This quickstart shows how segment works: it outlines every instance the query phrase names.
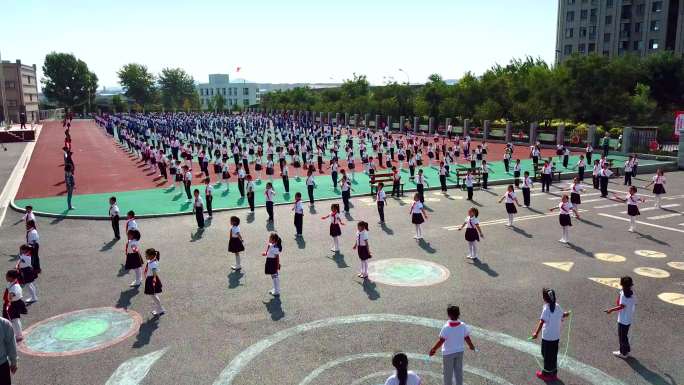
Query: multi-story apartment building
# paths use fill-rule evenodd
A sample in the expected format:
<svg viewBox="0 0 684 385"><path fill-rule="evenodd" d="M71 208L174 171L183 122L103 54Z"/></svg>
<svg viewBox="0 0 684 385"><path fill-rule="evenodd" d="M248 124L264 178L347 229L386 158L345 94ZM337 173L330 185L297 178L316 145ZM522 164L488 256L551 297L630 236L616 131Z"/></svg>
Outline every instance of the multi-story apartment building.
<svg viewBox="0 0 684 385"><path fill-rule="evenodd" d="M210 100L216 95L221 95L224 99L226 108L235 106L246 107L256 105L260 103L260 92L259 85L255 83L234 82L230 83L229 75L225 74L209 74L209 83L202 83L197 86L198 91L202 108L206 108Z"/></svg>
<svg viewBox="0 0 684 385"><path fill-rule="evenodd" d="M36 64L31 66L22 64L20 60L16 60L16 62L2 61L0 64L0 71L2 71L0 78L3 82L0 95L0 112L4 111L2 103L6 103L7 119L16 122L20 122L20 113L24 111L28 122L39 121L38 83L36 75Z"/></svg>

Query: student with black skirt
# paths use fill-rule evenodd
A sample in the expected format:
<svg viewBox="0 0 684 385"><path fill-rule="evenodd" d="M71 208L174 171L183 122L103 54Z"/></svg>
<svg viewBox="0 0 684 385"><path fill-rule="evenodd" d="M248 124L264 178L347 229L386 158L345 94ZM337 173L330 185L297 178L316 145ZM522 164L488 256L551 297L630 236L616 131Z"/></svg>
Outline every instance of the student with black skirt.
<svg viewBox="0 0 684 385"><path fill-rule="evenodd" d="M231 265L231 269L237 271L241 270L241 260L240 253L245 250L244 246L244 242L242 237L239 225L240 221L239 217L235 216L231 216L230 221L231 226L229 231L229 235L228 252L235 254L235 265Z"/></svg>
<svg viewBox="0 0 684 385"><path fill-rule="evenodd" d="M34 282L37 277L32 265L32 247L25 244L20 247L19 259L17 265L17 269L21 274L21 284L28 289L30 296L24 303L33 303L38 301L37 288Z"/></svg>
<svg viewBox="0 0 684 385"><path fill-rule="evenodd" d="M160 252L152 248L150 248L145 251L147 262L144 269L145 281L144 294L151 296L155 305L155 309L151 312L153 316L160 316L166 313L158 294L162 293L162 282L159 276L159 266Z"/></svg>
<svg viewBox="0 0 684 385"><path fill-rule="evenodd" d="M193 204L193 212L196 218L198 228L203 230L204 226L204 202L200 195L199 190L195 189L193 192L194 197Z"/></svg>
<svg viewBox="0 0 684 385"><path fill-rule="evenodd" d="M666 192L664 186L666 183L666 178L664 177L664 173L662 169L658 169L655 176L653 177L651 182L643 188L647 188L653 184L653 191L652 191L655 196L655 208L661 208L661 203L662 197Z"/></svg>
<svg viewBox="0 0 684 385"><path fill-rule="evenodd" d="M536 376L545 381L556 381L558 368L557 361L561 332L562 320L570 315L570 312L564 312L562 308L556 301L555 290L544 288L542 291L542 296L544 303L538 324L532 334L531 339L537 339L541 330L542 341L541 344L541 353L543 357L544 365L543 370L537 370Z"/></svg>
<svg viewBox="0 0 684 385"><path fill-rule="evenodd" d="M296 192L295 195L295 202L292 211L294 211L294 224L296 232L295 238L301 238L303 231L303 219L304 213L302 201L302 196L300 192Z"/></svg>
<svg viewBox="0 0 684 385"><path fill-rule="evenodd" d="M357 229L356 240L353 249L358 251L358 256L360 260L360 271L357 276L364 279L368 278L368 264L367 260L371 258L371 254L370 250L368 232L368 223L364 221L359 221L357 225Z"/></svg>
<svg viewBox="0 0 684 385"><path fill-rule="evenodd" d="M415 234L414 239L419 240L423 239L422 225L427 218L427 214L424 208L423 204L420 200L420 194L415 192L413 199L414 201L411 207L410 213L412 220L413 225L414 223L416 235Z"/></svg>
<svg viewBox="0 0 684 385"><path fill-rule="evenodd" d="M553 207L548 211L552 212L559 209L559 223L562 228L562 237L558 242L565 243L569 243L569 229L572 225L570 214L572 212L574 212L576 218L580 219L577 209L570 203L569 198L567 194L563 194L561 201L557 207Z"/></svg>
<svg viewBox="0 0 684 385"><path fill-rule="evenodd" d="M330 219L329 234L333 238L333 243L331 249L335 253L339 252L339 236L341 236L341 228L340 226L344 225L340 217L340 209L339 204L331 204L331 212L327 215L320 218L323 220Z"/></svg>
<svg viewBox="0 0 684 385"><path fill-rule="evenodd" d="M479 260L479 253L477 248L477 244L484 235L479 224L479 218L478 220L479 210L472 206L468 211L468 215L465 221L458 229L459 232L466 226L465 239L468 243L469 253L466 258L474 260Z"/></svg>
<svg viewBox="0 0 684 385"><path fill-rule="evenodd" d="M20 273L17 269L7 270L6 277L7 285L3 297L3 306L2 317L10 321L14 331L16 342L19 342L23 340L23 333L20 318L22 314L27 314L27 308L25 303L23 300L23 293L19 283Z"/></svg>
<svg viewBox="0 0 684 385"><path fill-rule="evenodd" d="M566 189L570 191L570 201L574 207L578 210L581 203L581 194L585 191L579 180L579 177L574 177L573 181L568 189Z"/></svg>
<svg viewBox="0 0 684 385"><path fill-rule="evenodd" d="M273 296L280 296L280 282L279 271L281 267L279 258L282 251L282 239L275 233L271 233L269 237L265 252L261 255L266 257L265 266L265 274L271 276L273 284L273 289L268 292Z"/></svg>
<svg viewBox="0 0 684 385"><path fill-rule="evenodd" d="M125 254L126 256L124 268L126 270L134 270L135 274L135 280L129 285L132 287L140 286L142 282L142 267L143 261L140 252L140 243L139 243L141 236L139 230L134 229L128 230L127 234L128 240L125 247Z"/></svg>
<svg viewBox="0 0 684 385"><path fill-rule="evenodd" d="M645 200L637 195L637 188L634 186L630 186L628 194L625 198L621 198L614 194L613 200L621 202L626 203L628 208L627 213L630 219L630 226L628 230L630 232L636 231L636 218L640 213L638 206L639 203L645 202Z"/></svg>
<svg viewBox="0 0 684 385"><path fill-rule="evenodd" d="M508 216L508 221L507 226L512 227L513 225L514 215L517 214L516 204L520 206L515 193L513 185L508 185L507 190L499 200L498 202L500 203L505 200L505 205Z"/></svg>
<svg viewBox="0 0 684 385"><path fill-rule="evenodd" d="M516 161L513 170L515 183L515 187L518 188L520 184L521 167L520 160L521 159L516 159Z"/></svg>

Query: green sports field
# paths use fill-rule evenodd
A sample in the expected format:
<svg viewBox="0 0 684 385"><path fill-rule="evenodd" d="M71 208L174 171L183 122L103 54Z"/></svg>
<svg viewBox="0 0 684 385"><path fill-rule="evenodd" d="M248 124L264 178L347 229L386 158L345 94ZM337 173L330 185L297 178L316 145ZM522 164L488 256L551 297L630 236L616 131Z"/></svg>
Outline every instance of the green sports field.
<svg viewBox="0 0 684 385"><path fill-rule="evenodd" d="M14 205L21 208L27 205L32 205L37 213L44 213L55 216L84 217L108 217L108 198L115 195L122 212L134 210L138 216L172 215L192 212L191 203L187 202L183 187L172 187L93 194L73 195L74 210L66 210L66 196L16 200ZM215 184L213 206L215 210L242 208L248 206L247 198L240 198L236 180L233 176L231 184ZM285 193L280 177L273 180L276 197L275 203L280 204L294 202L295 192L301 192L304 202L308 200L304 178L290 177L290 193ZM341 198L341 191L333 187L330 175L316 176L315 201ZM352 196L368 195L370 192L369 177L361 172L356 172L352 189ZM490 185L513 179L511 173L506 173L502 162L491 162ZM438 166L427 167L422 167L429 188L439 188ZM255 202L257 206L264 206L264 192L267 180L256 181ZM404 169L401 174L405 192L415 190L415 183L410 181L408 169ZM576 173L572 165L576 164L578 157L571 157L569 169L565 169L557 162L556 169L567 175ZM457 185L453 164L450 176L447 180L448 186L453 187ZM521 160L523 171L532 171L532 160ZM640 160L640 167L665 163L651 160ZM625 157L611 155L610 159L615 159L616 165L624 163ZM192 186L199 189L204 196L204 185ZM387 171L381 168L375 172L382 173ZM590 169L586 174L590 177ZM385 189L391 189L391 185Z"/></svg>

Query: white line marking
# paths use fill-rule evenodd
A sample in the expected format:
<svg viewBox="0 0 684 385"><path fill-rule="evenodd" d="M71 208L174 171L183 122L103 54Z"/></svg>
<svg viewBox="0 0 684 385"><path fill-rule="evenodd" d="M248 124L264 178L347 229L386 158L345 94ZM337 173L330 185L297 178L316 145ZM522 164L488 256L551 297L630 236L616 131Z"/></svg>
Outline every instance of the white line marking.
<svg viewBox="0 0 684 385"><path fill-rule="evenodd" d="M595 209L613 208L612 207L624 206L624 203L616 203L614 204L603 205L597 206L592 207Z"/></svg>
<svg viewBox="0 0 684 385"><path fill-rule="evenodd" d="M24 149L6 183L0 195L0 226L2 225L11 201L15 196L18 191L19 187L27 168L30 159L40 134L42 126L36 126L35 139L33 142L26 142L26 146Z"/></svg>
<svg viewBox="0 0 684 385"><path fill-rule="evenodd" d="M659 208L658 208L654 206L648 207L641 209L640 208L640 212L657 210L661 208L668 208L677 207L681 205L679 204L670 204L668 205L663 205ZM621 214L625 214L628 212L626 211L622 211Z"/></svg>
<svg viewBox="0 0 684 385"><path fill-rule="evenodd" d="M681 233L684 233L684 230L677 229L669 227L653 224L641 221L636 221L636 223L661 229L673 231ZM598 215L615 219L628 222L631 221L627 218L621 217L603 213L598 213Z"/></svg>
<svg viewBox="0 0 684 385"><path fill-rule="evenodd" d="M671 200L684 198L684 195L674 195L676 196L671 196L661 198L664 200Z"/></svg>
<svg viewBox="0 0 684 385"><path fill-rule="evenodd" d="M317 379L317 378L326 371L340 365L354 361L372 359L376 358L391 359L395 353L385 352L380 353L367 353L345 356L327 363L318 367L309 373L298 385L308 385ZM504 385L514 385L506 380L494 374L482 369L472 367L465 363L463 370L484 378L497 384ZM431 357L425 354L407 353L407 357L415 361L425 362L442 363L442 359L437 357ZM420 374L425 374L421 370ZM438 378L442 378L441 374Z"/></svg>
<svg viewBox="0 0 684 385"><path fill-rule="evenodd" d="M320 328L341 325L349 325L372 322L377 323L390 323L409 324L437 329L443 326L444 321L416 316L391 314L362 314L324 319L298 325L275 333L255 343L238 354L223 370L215 381L213 385L231 385L238 374L262 353L276 344L294 336ZM537 358L541 358L538 344L522 340L503 333L490 331L471 325L471 331L475 338L514 349ZM567 357L564 363L560 366L580 378L590 383L598 385L626 385L621 381L612 377L601 370L571 358Z"/></svg>
<svg viewBox="0 0 684 385"><path fill-rule="evenodd" d="M514 218L514 222L524 221L533 219L537 219L556 216L559 214L557 213L550 213L539 214L535 214L523 216L517 216ZM499 219L495 219L493 220L480 222L480 226L486 226L490 225L503 224L508 222L508 218L503 218ZM460 225L454 226L447 226L442 228L448 231L453 231L459 229ZM583 209L579 209L578 212L581 213L589 210Z"/></svg>
<svg viewBox="0 0 684 385"><path fill-rule="evenodd" d="M683 215L682 213L671 213L673 214L668 214L650 217L646 218L649 220L657 220L675 217Z"/></svg>
<svg viewBox="0 0 684 385"><path fill-rule="evenodd" d="M581 197L585 197L590 196L600 195L600 193L598 192L596 193L585 193L581 194ZM546 199L550 200L556 200L559 198L557 197L551 197Z"/></svg>
<svg viewBox="0 0 684 385"><path fill-rule="evenodd" d="M155 362L165 354L168 348L164 348L139 357L131 358L120 365L108 380L105 385L136 385L142 382Z"/></svg>

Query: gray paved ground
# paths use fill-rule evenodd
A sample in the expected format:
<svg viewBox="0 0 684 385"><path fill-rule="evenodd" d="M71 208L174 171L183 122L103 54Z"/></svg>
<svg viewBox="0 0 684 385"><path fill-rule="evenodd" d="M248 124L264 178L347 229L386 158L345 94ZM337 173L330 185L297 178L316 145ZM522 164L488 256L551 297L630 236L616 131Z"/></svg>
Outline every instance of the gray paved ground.
<svg viewBox="0 0 684 385"><path fill-rule="evenodd" d="M21 155L27 143L4 143L0 145L0 191L1 191L15 166L17 161ZM4 151L4 148L7 148L7 151Z"/></svg>
<svg viewBox="0 0 684 385"><path fill-rule="evenodd" d="M356 275L358 260L352 248L355 224L343 228L342 255L334 258L330 252L327 225L318 218L329 210L330 201L317 204L317 213L305 215L305 245L294 242L290 207L277 207L275 226L285 240L281 271L283 292L279 302L267 295L272 280L263 274L262 252L267 232L263 208L248 220L245 210L218 214L200 239L193 237L195 229L193 216L140 221L143 247L157 247L162 253L163 300L169 312L158 320L150 317L151 300L127 287L133 277L120 275L124 242L113 243L108 222L39 218L43 272L38 281L42 298L23 319L25 326L58 314L86 308L106 306L126 307L143 315L143 324L138 334L108 349L71 357L45 358L22 355L16 382L22 384L104 384L122 362L167 347L165 355L152 367L143 384L212 384L232 359L252 345L277 332L319 319L374 313L408 315L443 320L447 303L461 304L463 321L491 331L505 333L524 343L541 312L541 287L556 287L559 303L575 312L568 356L602 371L625 384L683 384L684 336L681 331L684 308L658 299L661 292L684 293L684 272L667 266L667 262L684 261L684 195L684 173L670 173L665 210L645 210L653 201L645 203L640 220L662 227L639 225L639 233L627 233L627 223L598 213L624 217L625 206L604 207L616 203L598 199L598 195L585 196L583 222L575 221L571 231L572 245L559 244L560 230L556 216L522 219L513 230L496 223L484 226L485 237L480 247L485 264L474 265L464 259L466 246L461 233L443 228L460 224L470 204L462 199L463 192L450 190L452 199L428 191L430 218L425 228L427 244L415 243L407 203L391 200L387 212L387 229L378 226L376 209L361 198L353 200L352 218L369 220L374 260L406 256L446 265L451 274L448 280L435 286L412 288L362 282ZM260 353L236 375L233 384L299 384L317 367L352 354L401 351L427 353L439 331L429 327L393 322L368 322L321 327L284 339ZM618 277L625 274L634 276L639 303L632 333L633 357L626 361L614 358L610 352L616 349L615 318L600 311L614 303L617 290L587 279L591 277ZM475 337L480 353L466 353L466 363L494 374L514 384L541 383L532 377L537 365L532 357L515 349ZM362 377L391 369L390 359L369 357L336 365L324 371L310 384L349 384ZM229 215L240 215L247 249L244 276L227 275L233 258L227 256L227 232ZM0 233L0 250L10 268L24 233L19 214L10 211ZM504 207L494 202L501 189L476 193L483 222L506 217ZM671 277L659 279L634 274L636 267L654 267L668 271ZM532 197L534 209L543 213L557 202L545 194ZM410 365L419 372L440 372L442 365L413 360ZM593 258L593 252L615 253L626 257L626 262L612 263ZM589 380L561 369L561 384L588 384ZM646 258L633 253L639 248L667 253L666 259ZM465 374L468 385L497 383L474 374ZM545 266L543 262L575 262L569 272ZM379 376L360 383L364 385L383 382ZM441 383L433 378L424 376L428 385ZM520 209L520 217L538 213Z"/></svg>

